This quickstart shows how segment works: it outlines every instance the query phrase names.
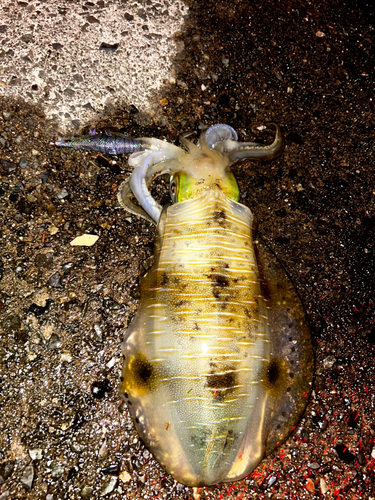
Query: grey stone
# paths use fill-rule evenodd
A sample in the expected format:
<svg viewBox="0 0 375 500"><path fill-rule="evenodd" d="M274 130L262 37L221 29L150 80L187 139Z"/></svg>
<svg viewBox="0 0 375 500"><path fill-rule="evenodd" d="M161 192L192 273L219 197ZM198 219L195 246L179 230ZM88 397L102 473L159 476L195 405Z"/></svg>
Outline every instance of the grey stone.
<svg viewBox="0 0 375 500"><path fill-rule="evenodd" d="M29 491L32 489L32 486L34 478L34 469L32 465L28 465L24 470L21 478L21 482L24 487Z"/></svg>

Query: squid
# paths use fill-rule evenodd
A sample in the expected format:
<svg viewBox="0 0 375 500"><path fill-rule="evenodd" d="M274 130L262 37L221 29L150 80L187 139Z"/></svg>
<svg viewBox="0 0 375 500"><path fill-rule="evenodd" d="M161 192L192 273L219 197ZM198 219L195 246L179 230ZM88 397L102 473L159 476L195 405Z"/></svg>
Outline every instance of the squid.
<svg viewBox="0 0 375 500"><path fill-rule="evenodd" d="M182 148L154 138L128 139L129 164L133 169L131 177L120 185L118 200L127 211L145 218L157 226L153 264L140 278L141 299L137 312L125 334L122 349L124 358L119 393L126 402L140 437L162 466L179 482L195 487L240 480L253 471L264 457L273 452L292 432L305 410L312 383L314 363L310 329L302 303L283 267L261 239L255 237L254 216L250 209L239 202L240 192L230 165L241 159L271 160L281 153L283 142L280 127L274 124L276 131L274 142L268 145L239 141L235 129L219 123L202 133L196 145L182 136ZM162 208L150 193L150 185L156 176L165 173L170 175L171 205ZM104 143L112 141L111 150L119 152L116 142L119 138L103 137L100 147L109 150Z"/></svg>

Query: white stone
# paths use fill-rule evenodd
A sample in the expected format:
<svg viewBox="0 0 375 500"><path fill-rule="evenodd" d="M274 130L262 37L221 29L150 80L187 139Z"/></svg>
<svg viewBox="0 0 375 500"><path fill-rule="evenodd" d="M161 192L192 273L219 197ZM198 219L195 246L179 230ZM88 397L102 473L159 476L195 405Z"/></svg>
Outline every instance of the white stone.
<svg viewBox="0 0 375 500"><path fill-rule="evenodd" d="M87 234L85 234L75 238L75 239L70 242L71 247L72 246L93 246L99 238L99 236L95 235Z"/></svg>

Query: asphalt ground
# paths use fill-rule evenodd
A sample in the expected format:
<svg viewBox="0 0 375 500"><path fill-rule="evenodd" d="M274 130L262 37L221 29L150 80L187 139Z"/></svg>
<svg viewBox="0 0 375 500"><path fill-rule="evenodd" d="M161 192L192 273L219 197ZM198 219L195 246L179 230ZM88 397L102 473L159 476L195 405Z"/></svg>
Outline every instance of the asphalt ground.
<svg viewBox="0 0 375 500"><path fill-rule="evenodd" d="M51 107L50 97L36 96L48 80L34 81L29 61L13 64L8 50L18 13L8 25L0 18L3 95L0 102L1 232L0 409L0 499L152 498L263 499L367 499L375 497L375 395L374 256L375 198L373 147L375 9L367 2L266 0L259 2L187 1L183 21L175 32L160 82L138 99L137 88L127 95L124 80L112 100L95 101L95 92L80 81L86 99L69 109L65 94L51 82L50 90L63 96ZM261 127L272 120L283 128L286 146L282 156L268 163L240 162L234 169L242 193L241 202L250 207L258 219L258 233L283 263L302 299L312 327L316 365L313 391L303 418L290 438L243 481L194 490L177 483L165 473L140 441L117 391L121 364L119 343L138 306L138 266L153 254L154 227L117 206L116 189L130 171L126 158L49 147L50 140L88 132L88 128L177 141L181 131L197 131L216 123L228 123L238 131L240 139L270 143L273 131ZM100 236L93 247L71 247L70 242L83 232ZM2 7L21 8L34 15L47 3L3 2ZM161 179L152 192L165 204L169 199L167 179ZM116 4L123 19L131 3ZM34 38L25 43L30 51L39 38L34 29ZM77 8L93 9L89 2L76 2ZM124 46L105 53L107 60ZM11 84L11 72L20 84ZM98 36L96 48L106 41ZM78 104L91 104L84 112ZM95 76L95 62L88 65ZM115 35L108 43L118 43Z"/></svg>

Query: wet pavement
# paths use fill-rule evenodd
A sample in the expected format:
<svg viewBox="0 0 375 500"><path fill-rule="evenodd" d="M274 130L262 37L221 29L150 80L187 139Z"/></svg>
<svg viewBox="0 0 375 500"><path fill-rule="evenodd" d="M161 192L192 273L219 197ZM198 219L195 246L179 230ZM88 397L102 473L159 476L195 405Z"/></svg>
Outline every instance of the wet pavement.
<svg viewBox="0 0 375 500"><path fill-rule="evenodd" d="M241 189L241 199L257 216L259 233L285 266L304 303L312 326L316 364L314 387L305 415L292 436L243 481L192 491L167 475L139 440L126 409L117 394L121 366L120 345L124 331L138 308L138 266L152 255L154 227L117 206L117 187L130 172L126 158L49 147L49 141L60 137L58 118L45 115L44 106L4 97L0 103L0 210L1 216L0 277L0 499L158 498L247 499L367 499L375 497L375 376L374 255L375 201L374 163L375 11L367 2L308 2L265 0L261 2L189 2L190 11L176 39L180 51L173 61L173 79L159 89L152 112L140 110L132 103L113 109L79 131L85 134L92 125L99 131L123 131L134 137L151 136L175 142L183 130L200 130L214 123L228 123L238 131L240 139L271 143L273 130L261 126L272 121L282 125L286 146L282 157L263 164L241 162L234 169ZM92 247L72 247L71 240L84 233L100 236ZM154 194L164 203L168 202L167 181L162 179L154 184Z"/></svg>

